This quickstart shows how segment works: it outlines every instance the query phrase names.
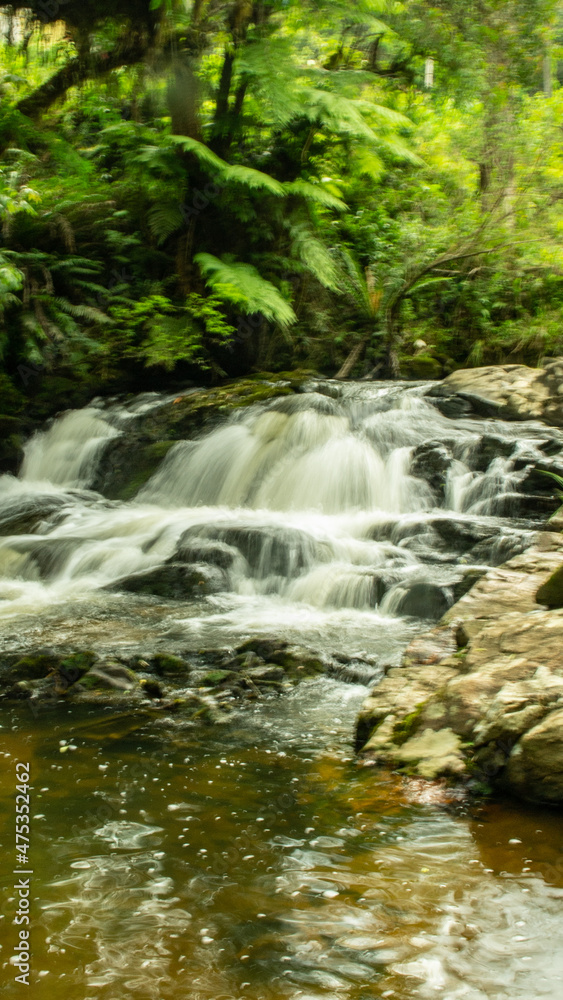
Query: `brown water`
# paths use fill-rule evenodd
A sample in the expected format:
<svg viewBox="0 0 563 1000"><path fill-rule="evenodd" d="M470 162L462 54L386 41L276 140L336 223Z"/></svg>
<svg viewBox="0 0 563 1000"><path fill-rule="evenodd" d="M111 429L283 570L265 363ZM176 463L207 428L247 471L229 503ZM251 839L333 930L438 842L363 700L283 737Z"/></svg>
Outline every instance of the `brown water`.
<svg viewBox="0 0 563 1000"><path fill-rule="evenodd" d="M448 1000L555 1000L563 995L563 831L559 815L497 802L472 811L442 804L440 795L420 784L356 765L349 746L355 712L365 689L324 679L304 683L290 695L265 701L220 727L195 728L178 721L94 713L89 709L42 709L35 718L27 705L4 713L0 741L3 757L1 796L3 996L22 996L10 958L16 938L14 886L14 760L30 761L32 777L32 997L53 1000L368 1000L379 998L444 997ZM61 752L61 740L76 748Z"/></svg>

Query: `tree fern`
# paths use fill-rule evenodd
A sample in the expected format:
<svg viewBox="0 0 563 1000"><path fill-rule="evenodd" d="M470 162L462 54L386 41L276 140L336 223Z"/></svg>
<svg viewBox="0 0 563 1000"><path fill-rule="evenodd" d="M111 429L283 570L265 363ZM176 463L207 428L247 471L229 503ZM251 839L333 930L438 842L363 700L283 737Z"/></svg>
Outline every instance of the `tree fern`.
<svg viewBox="0 0 563 1000"><path fill-rule="evenodd" d="M344 201L327 191L322 185L300 179L290 182L285 182L283 186L286 194L299 196L310 202L340 211L346 211L347 207Z"/></svg>
<svg viewBox="0 0 563 1000"><path fill-rule="evenodd" d="M306 270L310 273L326 288L336 292L340 291L341 277L333 257L325 246L310 230L305 224L298 224L291 227L290 231L293 252L299 259Z"/></svg>
<svg viewBox="0 0 563 1000"><path fill-rule="evenodd" d="M286 328L297 320L293 309L273 284L262 277L254 267L246 263L224 261L206 253L200 253L194 258L206 279L207 285L212 289L215 296L247 314L260 313L267 319Z"/></svg>

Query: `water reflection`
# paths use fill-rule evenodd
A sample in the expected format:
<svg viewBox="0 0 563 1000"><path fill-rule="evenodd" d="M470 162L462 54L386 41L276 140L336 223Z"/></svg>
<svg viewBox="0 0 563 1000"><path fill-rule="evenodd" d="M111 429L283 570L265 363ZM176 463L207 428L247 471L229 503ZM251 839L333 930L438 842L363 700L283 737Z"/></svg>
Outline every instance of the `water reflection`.
<svg viewBox="0 0 563 1000"><path fill-rule="evenodd" d="M34 996L65 1000L314 1000L445 997L449 1000L531 1000L562 995L563 961L561 830L557 815L499 802L466 814L459 805L445 805L440 790L424 796L418 783L355 765L347 743L362 689L325 680L305 683L288 698L274 698L241 713L226 727L194 730L177 721L133 723L129 716L98 718L89 709L47 710L30 727L25 708L18 709L0 732L5 766L2 771L2 844L4 848L2 955L7 998L18 996L9 959L14 938L10 847L13 839L13 757L31 760L34 777L32 846L34 862L33 941ZM60 740L70 741L77 751L61 753Z"/></svg>

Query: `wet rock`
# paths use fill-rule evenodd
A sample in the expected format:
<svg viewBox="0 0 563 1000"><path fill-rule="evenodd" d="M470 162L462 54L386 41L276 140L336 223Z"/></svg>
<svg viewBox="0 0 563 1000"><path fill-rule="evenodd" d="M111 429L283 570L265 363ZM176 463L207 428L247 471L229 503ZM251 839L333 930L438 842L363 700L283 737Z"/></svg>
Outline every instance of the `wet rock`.
<svg viewBox="0 0 563 1000"><path fill-rule="evenodd" d="M551 712L535 726L523 735L511 754L506 767L506 782L509 787L517 791L525 798L530 798L530 790L534 790L533 798L538 801L556 804L563 802L563 708Z"/></svg>
<svg viewBox="0 0 563 1000"><path fill-rule="evenodd" d="M38 536L19 538L10 539L9 550L14 561L18 563L18 574L27 579L48 579L58 575L73 552L83 544L83 539L49 537L45 538ZM8 549L4 548L5 554Z"/></svg>
<svg viewBox="0 0 563 1000"><path fill-rule="evenodd" d="M0 505L0 535L6 535L29 534L45 519L55 511L68 505L68 498L63 496L35 494L31 496L24 496L17 494L1 501Z"/></svg>
<svg viewBox="0 0 563 1000"><path fill-rule="evenodd" d="M453 597L454 603L460 600L465 594L469 592L474 585L483 577L486 571L483 569L471 568L464 572L461 579L454 584L453 589Z"/></svg>
<svg viewBox="0 0 563 1000"><path fill-rule="evenodd" d="M1 681L2 685L12 683L19 680L30 680L44 678L58 667L61 658L56 654L48 652L49 653L39 653L25 656L17 660L7 671L3 671L1 675Z"/></svg>
<svg viewBox="0 0 563 1000"><path fill-rule="evenodd" d="M189 529L181 537L178 543L172 561L191 563L207 563L226 570L230 569L238 554L237 548L220 541L214 541L208 538L199 538Z"/></svg>
<svg viewBox="0 0 563 1000"><path fill-rule="evenodd" d="M222 577L220 579L207 568L171 562L151 569L141 571L113 582L104 589L115 591L124 591L133 593L157 596L170 600L192 600L204 597L221 589Z"/></svg>
<svg viewBox="0 0 563 1000"><path fill-rule="evenodd" d="M422 581L413 584L405 593L394 608L396 614L403 616L409 616L437 620L441 618L452 604L451 598L447 589L432 583Z"/></svg>
<svg viewBox="0 0 563 1000"><path fill-rule="evenodd" d="M262 682L280 682L285 680L286 675L283 667L265 663L267 664L247 668L243 674L255 683L259 684Z"/></svg>
<svg viewBox="0 0 563 1000"><path fill-rule="evenodd" d="M556 511L560 502L554 497L543 495L530 495L514 492L509 492L496 497L492 506L494 515L499 517L518 518L542 523Z"/></svg>
<svg viewBox="0 0 563 1000"><path fill-rule="evenodd" d="M525 493L537 495L545 494L553 498L557 498L558 486L552 476L556 475L563 478L563 466L560 461L548 460L538 460L534 455L531 462L523 458L517 459L513 465L516 470L525 469L524 475L519 483L520 489ZM561 448L561 442L558 447Z"/></svg>
<svg viewBox="0 0 563 1000"><path fill-rule="evenodd" d="M467 553L466 560L472 563L499 566L525 551L531 544L531 534L513 532L493 537L486 538L471 548Z"/></svg>
<svg viewBox="0 0 563 1000"><path fill-rule="evenodd" d="M474 446L471 451L468 461L470 466L474 471L485 472L489 467L492 462L498 458L507 458L513 454L516 446L514 440L507 439L494 435L484 434Z"/></svg>
<svg viewBox="0 0 563 1000"><path fill-rule="evenodd" d="M424 479L434 492L436 496L443 500L446 479L453 460L451 450L440 442L428 442L421 445L414 450L411 461L411 474L416 477Z"/></svg>
<svg viewBox="0 0 563 1000"><path fill-rule="evenodd" d="M467 552L480 542L484 542L498 535L498 527L492 524L479 521L475 519L466 519L451 517L436 517L430 521L430 525L440 538L448 550L460 554Z"/></svg>
<svg viewBox="0 0 563 1000"><path fill-rule="evenodd" d="M301 383L300 378L262 377L247 379L207 389L191 389L174 398L163 399L159 406L148 409L131 410L129 419L120 436L109 442L99 462L93 488L111 499L129 500L146 484L173 445L179 441L191 439L218 426L230 417L234 409L251 406L259 402L285 396L292 397Z"/></svg>
<svg viewBox="0 0 563 1000"><path fill-rule="evenodd" d="M22 436L22 422L20 418L13 415L5 414L0 414L0 473L7 473L16 474L20 466L23 459Z"/></svg>
<svg viewBox="0 0 563 1000"><path fill-rule="evenodd" d="M445 616L444 623L410 645L400 667L392 667L364 704L358 720L357 745L372 761L431 778L441 775L463 777L470 787L482 788L494 783L524 798L549 803L563 803L563 610L544 611L535 598L554 575L563 581L563 539L546 533L537 536L536 545L499 568L491 569Z"/></svg>
<svg viewBox="0 0 563 1000"><path fill-rule="evenodd" d="M279 639L272 639L260 637L256 637L247 640L237 647L237 654L240 655L250 652L254 653L264 661L271 660L274 653L282 653L287 649L288 645L287 641Z"/></svg>
<svg viewBox="0 0 563 1000"><path fill-rule="evenodd" d="M150 665L157 675L161 677L181 679L186 677L192 670L191 664L183 658L179 657L175 655L163 652L154 654L150 659ZM149 663L145 664L148 668Z"/></svg>
<svg viewBox="0 0 563 1000"><path fill-rule="evenodd" d="M97 665L93 667L82 677L80 682L81 686L87 690L110 689L129 692L139 686L139 680L134 672L122 664L114 661L103 661Z"/></svg>
<svg viewBox="0 0 563 1000"><path fill-rule="evenodd" d="M245 559L252 573L259 578L274 576L292 577L313 564L323 550L310 535L303 531L284 526L226 525L217 525L196 526L183 534L181 543L184 548L192 544L219 542L228 549L238 551Z"/></svg>
<svg viewBox="0 0 563 1000"><path fill-rule="evenodd" d="M200 680L200 684L205 687L215 687L233 683L238 683L240 679L238 673L234 671L226 669L218 669L207 672Z"/></svg>
<svg viewBox="0 0 563 1000"><path fill-rule="evenodd" d="M251 651L245 651L237 653L237 654L232 662L234 669L246 671L250 670L256 667L262 667L265 661L264 658Z"/></svg>
<svg viewBox="0 0 563 1000"><path fill-rule="evenodd" d="M139 680L144 694L153 699L162 699L165 693L163 687L156 681L150 678L143 678Z"/></svg>
<svg viewBox="0 0 563 1000"><path fill-rule="evenodd" d="M272 652L269 658L273 664L283 667L286 672L291 676L298 679L304 676L313 676L325 672L327 668L327 662L318 654L299 646L289 646L284 649Z"/></svg>

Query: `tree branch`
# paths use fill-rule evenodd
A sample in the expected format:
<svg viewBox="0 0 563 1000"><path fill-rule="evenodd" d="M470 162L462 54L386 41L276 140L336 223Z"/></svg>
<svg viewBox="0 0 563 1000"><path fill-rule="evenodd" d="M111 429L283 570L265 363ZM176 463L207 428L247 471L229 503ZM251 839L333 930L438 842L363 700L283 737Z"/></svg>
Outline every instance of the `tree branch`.
<svg viewBox="0 0 563 1000"><path fill-rule="evenodd" d="M130 42L124 42L108 53L98 53L83 60L76 58L70 61L34 91L19 101L16 107L19 112L33 119L38 117L67 92L70 87L79 85L89 79L102 76L116 68L137 63L143 60L149 50L148 42L141 42L138 38Z"/></svg>

